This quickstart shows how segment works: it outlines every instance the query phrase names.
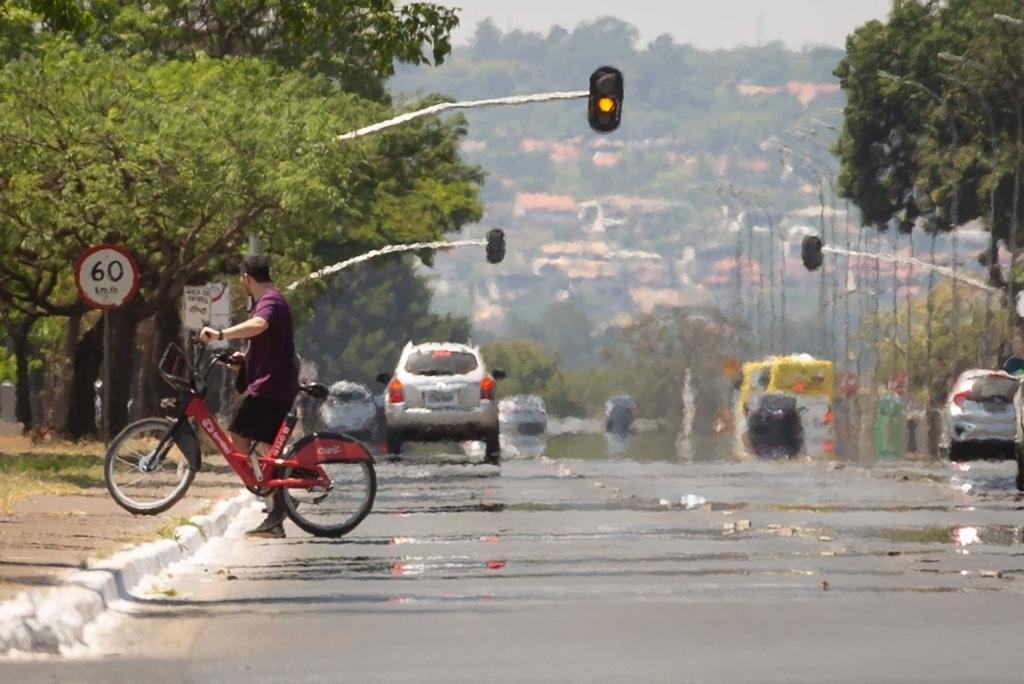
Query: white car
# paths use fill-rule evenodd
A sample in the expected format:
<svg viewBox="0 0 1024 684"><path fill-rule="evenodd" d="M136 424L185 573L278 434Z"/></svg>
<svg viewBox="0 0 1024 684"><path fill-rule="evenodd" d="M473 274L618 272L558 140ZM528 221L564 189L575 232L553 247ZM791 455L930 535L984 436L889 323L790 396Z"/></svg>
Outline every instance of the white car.
<svg viewBox="0 0 1024 684"><path fill-rule="evenodd" d="M461 343L435 343L407 344L393 373L383 373L376 378L387 385L385 392L385 409L388 449L391 454L400 454L405 441L480 440L485 441L485 462L497 464L500 460L499 428L496 381L506 377L503 371L488 372L478 348Z"/></svg>
<svg viewBox="0 0 1024 684"><path fill-rule="evenodd" d="M1015 419L1014 398L1019 386L1019 379L1005 372L982 369L972 369L964 372L957 379L942 410L942 422L939 443L940 454L946 459L957 461L980 459L1010 459L1014 457L1013 447L1017 428Z"/></svg>

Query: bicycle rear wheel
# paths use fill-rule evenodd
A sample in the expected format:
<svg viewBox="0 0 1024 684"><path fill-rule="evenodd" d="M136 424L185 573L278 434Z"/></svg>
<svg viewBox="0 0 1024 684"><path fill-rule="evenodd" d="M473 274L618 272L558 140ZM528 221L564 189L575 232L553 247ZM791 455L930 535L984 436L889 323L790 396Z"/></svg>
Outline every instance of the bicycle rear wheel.
<svg viewBox="0 0 1024 684"><path fill-rule="evenodd" d="M373 465L371 461L355 462L347 461L320 464L332 483L330 488L319 487L310 489L287 488L282 491L282 497L287 514L303 530L314 535L324 537L341 537L356 528L372 509L376 491L376 477ZM295 468L286 468L283 477L314 477L314 473Z"/></svg>
<svg viewBox="0 0 1024 684"><path fill-rule="evenodd" d="M161 418L149 418L128 425L115 438L108 449L105 460L104 477L108 491L117 503L128 511L138 515L155 515L173 506L185 493L195 477L195 472L190 461L172 439L163 440L173 425L173 420Z"/></svg>

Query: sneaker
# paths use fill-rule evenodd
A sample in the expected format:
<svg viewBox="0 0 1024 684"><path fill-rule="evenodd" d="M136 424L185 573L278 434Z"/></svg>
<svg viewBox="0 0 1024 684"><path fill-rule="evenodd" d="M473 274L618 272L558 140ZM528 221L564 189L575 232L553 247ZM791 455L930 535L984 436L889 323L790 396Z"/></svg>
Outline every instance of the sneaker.
<svg viewBox="0 0 1024 684"><path fill-rule="evenodd" d="M261 525L254 529L246 532L246 536L250 538L265 538L278 539L285 538L286 536L282 523L279 522L274 525L268 526Z"/></svg>
<svg viewBox="0 0 1024 684"><path fill-rule="evenodd" d="M286 536L283 526L284 515L280 514L270 513L267 517L260 525L246 533L247 537L268 538L283 538Z"/></svg>

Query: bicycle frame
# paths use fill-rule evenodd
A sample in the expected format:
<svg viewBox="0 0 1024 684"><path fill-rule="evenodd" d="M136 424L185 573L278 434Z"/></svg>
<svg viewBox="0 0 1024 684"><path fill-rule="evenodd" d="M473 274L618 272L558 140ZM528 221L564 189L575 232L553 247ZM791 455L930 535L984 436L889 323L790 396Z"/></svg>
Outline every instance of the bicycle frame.
<svg viewBox="0 0 1024 684"><path fill-rule="evenodd" d="M209 410L200 396L192 392L191 398L185 408L184 417L196 419L196 421L248 488L301 488L326 487L332 483L319 465L315 466L317 478L272 478L275 468L293 467L313 470L309 464L296 459L283 459L282 455L296 424L297 420L294 414L289 414L282 423L269 452L257 458L260 468L259 476L254 471L249 455L237 450L229 436L224 432L216 418Z"/></svg>

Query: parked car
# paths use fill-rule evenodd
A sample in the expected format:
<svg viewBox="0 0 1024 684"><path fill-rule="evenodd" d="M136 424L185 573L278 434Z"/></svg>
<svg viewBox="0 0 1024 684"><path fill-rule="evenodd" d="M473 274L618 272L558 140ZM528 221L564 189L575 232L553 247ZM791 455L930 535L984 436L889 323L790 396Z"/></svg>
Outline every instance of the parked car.
<svg viewBox="0 0 1024 684"><path fill-rule="evenodd" d="M773 457L782 455L791 458L799 454L803 448L804 434L796 396L768 393L752 397L747 408L747 439L750 450L758 457Z"/></svg>
<svg viewBox="0 0 1024 684"><path fill-rule="evenodd" d="M535 395L515 395L501 400L498 406L499 422L502 433L529 436L542 435L546 433L548 418L545 405L542 399Z"/></svg>
<svg viewBox="0 0 1024 684"><path fill-rule="evenodd" d="M340 381L330 385L328 398L321 403L318 410L318 415L321 423L326 429L346 434L367 442L375 442L379 430L377 423L378 411L371 390L364 385L350 381Z"/></svg>
<svg viewBox="0 0 1024 684"><path fill-rule="evenodd" d="M954 461L963 461L981 459L1013 459L1015 438L1018 429L1014 406L1015 396L1018 392L1019 379L1005 372L982 369L972 369L964 372L956 380L942 410L939 449L941 457Z"/></svg>
<svg viewBox="0 0 1024 684"><path fill-rule="evenodd" d="M385 411L388 449L391 454L400 454L405 441L480 440L485 442L485 462L497 464L500 460L499 425L496 381L506 377L502 370L488 372L478 347L455 343L438 343L406 344L394 372L380 374L377 379L387 385L385 393Z"/></svg>

